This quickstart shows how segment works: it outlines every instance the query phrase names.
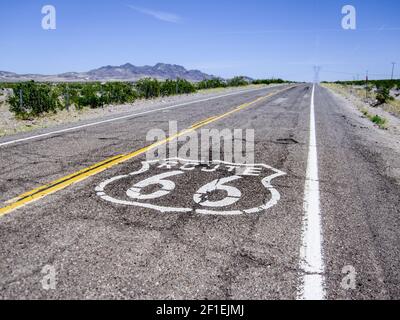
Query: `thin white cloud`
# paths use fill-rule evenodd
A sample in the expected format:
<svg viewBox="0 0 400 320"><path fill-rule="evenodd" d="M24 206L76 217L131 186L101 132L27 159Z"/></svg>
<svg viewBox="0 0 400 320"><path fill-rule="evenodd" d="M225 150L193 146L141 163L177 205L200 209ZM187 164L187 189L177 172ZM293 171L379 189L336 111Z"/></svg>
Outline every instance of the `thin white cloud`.
<svg viewBox="0 0 400 320"><path fill-rule="evenodd" d="M182 21L181 17L175 14L166 12L153 10L129 5L129 9L130 8L138 12L152 17L161 21L172 23L179 23Z"/></svg>

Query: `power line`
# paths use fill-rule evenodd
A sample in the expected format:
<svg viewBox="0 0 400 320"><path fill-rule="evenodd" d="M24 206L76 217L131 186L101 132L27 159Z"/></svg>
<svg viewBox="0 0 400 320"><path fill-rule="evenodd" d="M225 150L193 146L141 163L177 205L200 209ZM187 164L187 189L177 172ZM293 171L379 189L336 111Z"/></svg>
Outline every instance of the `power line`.
<svg viewBox="0 0 400 320"><path fill-rule="evenodd" d="M321 66L319 66L315 65L314 68L314 83L318 83L320 82L319 79L319 75L321 70Z"/></svg>
<svg viewBox="0 0 400 320"><path fill-rule="evenodd" d="M325 70L321 71L321 72L325 73L336 74L346 75L354 79L356 78L359 79L359 73L353 72L348 72L329 70ZM392 69L393 74L373 73L369 73L369 76L376 78L383 79L390 79L394 80L395 75L394 68L393 66L393 71ZM394 64L397 65L397 63Z"/></svg>
<svg viewBox="0 0 400 320"><path fill-rule="evenodd" d="M358 75L358 73L352 72L333 71L331 70L324 70L321 72L325 73L329 73L342 74L354 76L354 75ZM391 75L387 74L383 74L373 73L369 73L369 75L374 76L382 76L387 77Z"/></svg>

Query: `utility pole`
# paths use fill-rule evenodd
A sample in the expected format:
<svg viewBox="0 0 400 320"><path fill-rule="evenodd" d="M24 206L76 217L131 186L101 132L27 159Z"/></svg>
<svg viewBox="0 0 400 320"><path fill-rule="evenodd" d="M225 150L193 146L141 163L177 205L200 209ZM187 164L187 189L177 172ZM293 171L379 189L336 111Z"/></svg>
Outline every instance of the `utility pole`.
<svg viewBox="0 0 400 320"><path fill-rule="evenodd" d="M104 98L103 100L104 93L103 88L103 84L100 84L101 88L100 86L100 97L101 101L100 101L102 109L104 109Z"/></svg>
<svg viewBox="0 0 400 320"><path fill-rule="evenodd" d="M366 91L366 99L368 99L368 84L369 76L369 72L367 69L366 76L366 87L365 85Z"/></svg>
<svg viewBox="0 0 400 320"><path fill-rule="evenodd" d="M66 107L66 110L69 111L69 105L70 107L69 102L69 88L67 84L66 89L66 93L65 98L66 102L65 100Z"/></svg>
<svg viewBox="0 0 400 320"><path fill-rule="evenodd" d="M396 63L397 62L392 62L392 69L391 80L395 79L394 78L394 71Z"/></svg>
<svg viewBox="0 0 400 320"><path fill-rule="evenodd" d="M22 112L23 109L23 92L21 88L19 91L20 108Z"/></svg>
<svg viewBox="0 0 400 320"><path fill-rule="evenodd" d="M314 83L317 84L319 83L319 76L321 68L320 66L315 65L314 68Z"/></svg>

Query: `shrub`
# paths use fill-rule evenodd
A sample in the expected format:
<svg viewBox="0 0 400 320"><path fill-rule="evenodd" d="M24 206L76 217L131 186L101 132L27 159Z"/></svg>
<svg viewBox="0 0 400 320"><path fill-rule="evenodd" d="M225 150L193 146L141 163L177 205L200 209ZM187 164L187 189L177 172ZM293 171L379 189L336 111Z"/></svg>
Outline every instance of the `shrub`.
<svg viewBox="0 0 400 320"><path fill-rule="evenodd" d="M386 127L387 120L386 119L381 117L378 115L373 116L369 114L368 110L366 109L362 109L361 111L364 116L366 117L381 128L381 129L385 129Z"/></svg>
<svg viewBox="0 0 400 320"><path fill-rule="evenodd" d="M99 84L85 84L80 92L76 97L74 102L78 109L80 109L84 107L89 107L94 109L96 108L103 107L105 103L105 100L103 96L103 92L101 90L101 85Z"/></svg>
<svg viewBox="0 0 400 320"><path fill-rule="evenodd" d="M117 82L110 82L102 85L101 92L103 92L103 99L106 104L118 104L131 103L135 101L137 97L137 94L132 84L131 83Z"/></svg>
<svg viewBox="0 0 400 320"><path fill-rule="evenodd" d="M160 92L161 96L168 96L173 95L178 93L178 84L176 81L170 80L166 80L166 81L160 84Z"/></svg>
<svg viewBox="0 0 400 320"><path fill-rule="evenodd" d="M384 128L384 127L386 123L386 119L383 118L377 115L374 116L369 119L374 123L378 125L379 127Z"/></svg>
<svg viewBox="0 0 400 320"><path fill-rule="evenodd" d="M155 79L145 78L147 79L142 79L136 82L135 86L137 90L139 97L145 98L147 99L152 98L159 97L161 92L160 82L156 79Z"/></svg>
<svg viewBox="0 0 400 320"><path fill-rule="evenodd" d="M16 83L13 88L13 94L9 97L8 102L10 105L10 110L16 114L16 116L23 118L27 118L31 116L37 116L49 112L56 112L56 109L61 105L57 95L55 88L48 84L39 84L31 81L29 82Z"/></svg>
<svg viewBox="0 0 400 320"><path fill-rule="evenodd" d="M267 85L272 84L280 84L285 83L287 82L281 79L258 79L251 82L254 84L263 84Z"/></svg>
<svg viewBox="0 0 400 320"><path fill-rule="evenodd" d="M226 82L223 80L219 78L214 78L216 79L204 80L202 81L197 83L196 87L200 90L205 89L218 88L222 88L227 86Z"/></svg>
<svg viewBox="0 0 400 320"><path fill-rule="evenodd" d="M380 86L378 89L376 97L378 104L379 105L383 104L391 100L393 100L393 98L390 94L390 88L385 86Z"/></svg>
<svg viewBox="0 0 400 320"><path fill-rule="evenodd" d="M231 87L245 86L249 84L247 80L243 77L242 76L238 77L235 77L229 80L228 81L227 85Z"/></svg>
<svg viewBox="0 0 400 320"><path fill-rule="evenodd" d="M190 82L186 80L182 79L178 79L174 82L176 82L178 90L177 94L188 94L196 92L196 89L194 85Z"/></svg>
<svg viewBox="0 0 400 320"><path fill-rule="evenodd" d="M190 82L186 80L182 79L172 80L168 80L161 82L156 79L143 79L136 82L136 88L140 97L148 99L151 98L155 98L161 96L169 96L179 94L187 94L192 93L196 91L196 87Z"/></svg>

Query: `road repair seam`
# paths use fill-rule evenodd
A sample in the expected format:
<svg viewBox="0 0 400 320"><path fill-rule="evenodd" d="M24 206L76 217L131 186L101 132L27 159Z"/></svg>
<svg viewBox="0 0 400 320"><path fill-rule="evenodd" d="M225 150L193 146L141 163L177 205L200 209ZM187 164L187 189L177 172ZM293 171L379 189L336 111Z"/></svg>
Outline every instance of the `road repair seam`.
<svg viewBox="0 0 400 320"><path fill-rule="evenodd" d="M245 90L209 98L188 102L157 109L142 112L123 116L105 120L89 123L84 125L76 126L64 129L41 134L19 139L9 141L0 143L0 147L1 147L21 142L32 140L49 136L62 133L73 131L102 124L118 121L152 113L172 109L201 102L205 102L217 99L234 95L268 89L266 88L258 88L260 89Z"/></svg>
<svg viewBox="0 0 400 320"><path fill-rule="evenodd" d="M319 183L317 145L316 138L314 97L315 97L315 83L312 89L310 112L310 135L307 167L304 198L304 213L302 235L302 245L300 251L300 268L302 272L298 294L298 300L324 300L326 295L324 284L324 272L325 268L323 259L322 246L323 237L322 236Z"/></svg>
<svg viewBox="0 0 400 320"><path fill-rule="evenodd" d="M73 184L77 183L117 165L144 154L147 152L187 134L207 125L220 120L266 99L291 89L296 86L290 86L290 87L277 91L256 99L251 102L245 103L223 114L206 119L172 136L148 146L128 154L120 155L110 158L86 168L45 185L25 193L13 199L6 202L8 205L0 209L0 217L5 215L32 202L36 201L46 196L61 190Z"/></svg>

